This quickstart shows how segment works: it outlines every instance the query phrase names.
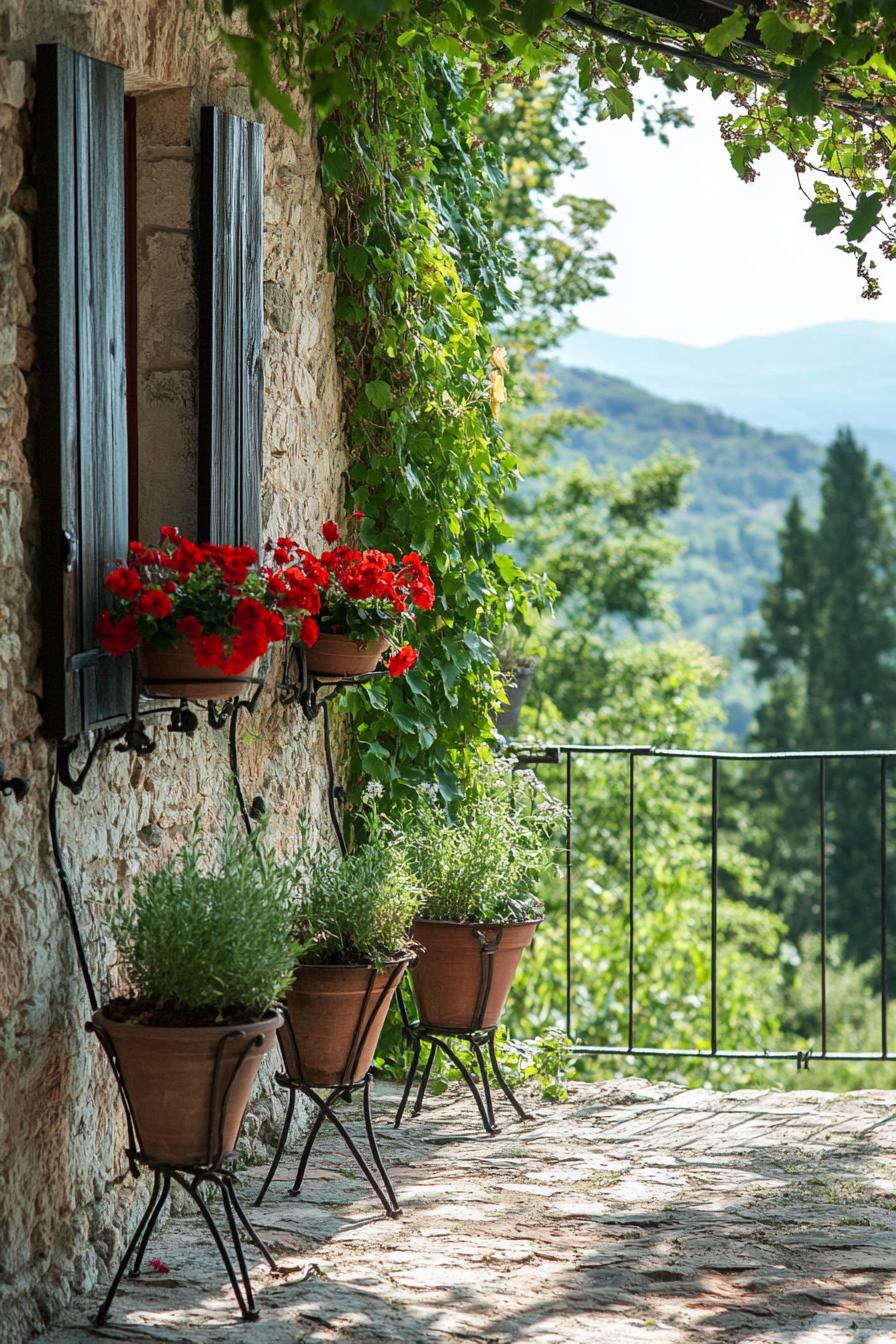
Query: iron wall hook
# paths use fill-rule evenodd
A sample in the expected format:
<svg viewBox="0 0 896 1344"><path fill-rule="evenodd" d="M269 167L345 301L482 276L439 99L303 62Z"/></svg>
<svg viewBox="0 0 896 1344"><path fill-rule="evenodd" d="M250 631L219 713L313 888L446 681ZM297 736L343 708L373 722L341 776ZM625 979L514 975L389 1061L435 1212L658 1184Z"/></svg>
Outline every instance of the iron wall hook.
<svg viewBox="0 0 896 1344"><path fill-rule="evenodd" d="M23 777L5 775L5 763L0 759L0 794L13 796L16 802L21 802L31 789L31 781Z"/></svg>

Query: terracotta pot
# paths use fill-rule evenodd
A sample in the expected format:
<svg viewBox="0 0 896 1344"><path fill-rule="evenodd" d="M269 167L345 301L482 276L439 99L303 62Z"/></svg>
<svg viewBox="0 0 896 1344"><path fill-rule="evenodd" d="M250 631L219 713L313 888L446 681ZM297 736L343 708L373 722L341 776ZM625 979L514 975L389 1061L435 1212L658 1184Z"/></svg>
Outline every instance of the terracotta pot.
<svg viewBox="0 0 896 1344"><path fill-rule="evenodd" d="M517 730L522 707L530 689L537 669L535 665L527 667L518 667L507 680L505 688L508 699L507 704L500 707L495 717L495 727L505 738Z"/></svg>
<svg viewBox="0 0 896 1344"><path fill-rule="evenodd" d="M186 1027L155 1027L119 1022L107 1017L102 1009L93 1014L93 1022L111 1038L131 1104L141 1153L148 1159L180 1167L215 1164L234 1151L248 1100L261 1060L274 1043L275 1032L284 1019L280 1013L272 1013L263 1020L238 1026ZM218 1059L217 1081L215 1077L216 1054Z"/></svg>
<svg viewBox="0 0 896 1344"><path fill-rule="evenodd" d="M259 659L238 676L230 676L216 668L201 667L197 664L189 641L182 640L169 650L159 651L143 646L139 651L143 689L145 695L162 698L216 700L248 696L254 688L252 679L257 671Z"/></svg>
<svg viewBox="0 0 896 1344"><path fill-rule="evenodd" d="M297 966L292 987L287 993L285 1006L288 1022L278 1033L286 1072L293 1079L315 1086L332 1086L359 1082L369 1070L392 999L410 956L386 964L382 973L369 966L315 965Z"/></svg>
<svg viewBox="0 0 896 1344"><path fill-rule="evenodd" d="M412 925L412 938L422 947L411 973L420 1019L423 1024L441 1029L467 1031L498 1026L523 950L531 943L540 921L503 925L438 921L419 919ZM498 942L497 949L484 960L478 933L489 943ZM484 997L480 1003L483 961L487 972L491 963L491 975Z"/></svg>
<svg viewBox="0 0 896 1344"><path fill-rule="evenodd" d="M357 640L341 634L321 633L312 647L306 651L307 669L314 675L335 677L360 675L375 670L387 645L387 641L381 637L372 642Z"/></svg>

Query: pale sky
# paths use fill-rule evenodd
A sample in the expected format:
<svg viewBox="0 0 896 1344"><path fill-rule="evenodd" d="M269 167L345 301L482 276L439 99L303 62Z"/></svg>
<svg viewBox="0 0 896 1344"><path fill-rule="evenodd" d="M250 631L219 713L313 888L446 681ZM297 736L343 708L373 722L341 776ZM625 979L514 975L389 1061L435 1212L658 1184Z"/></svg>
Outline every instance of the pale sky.
<svg viewBox="0 0 896 1344"><path fill-rule="evenodd" d="M657 337L694 345L714 345L739 336L768 334L827 322L853 320L896 321L896 262L878 261L883 295L873 303L863 300L853 260L836 250L834 235L818 238L802 218L807 203L798 190L791 165L781 154L767 155L754 184L743 184L730 166L716 123L724 108L707 94L692 89L686 97L695 126L671 131L669 147L641 132L639 119L592 123L583 131L590 167L561 184L563 190L608 199L617 209L602 238L618 262L608 297L582 306L579 315L584 326L621 335ZM651 86L644 80L635 92L645 92Z"/></svg>

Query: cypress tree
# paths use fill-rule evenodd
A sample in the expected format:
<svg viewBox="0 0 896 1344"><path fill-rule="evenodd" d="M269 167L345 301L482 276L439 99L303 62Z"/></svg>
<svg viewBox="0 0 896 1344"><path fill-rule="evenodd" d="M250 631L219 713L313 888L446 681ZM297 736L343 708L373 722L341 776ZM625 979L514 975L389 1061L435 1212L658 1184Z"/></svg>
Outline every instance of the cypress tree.
<svg viewBox="0 0 896 1344"><path fill-rule="evenodd" d="M828 449L822 473L821 510L817 528L808 527L796 499L790 506L781 534L779 574L767 587L760 608L762 627L744 643L743 655L754 662L757 680L767 687L766 699L756 718L751 742L761 749L871 749L893 745L896 632L893 592L896 552L891 483L845 429ZM878 944L879 876L879 765L877 761L831 761L826 782L828 928L845 935L853 957L861 961L875 954ZM769 896L788 919L794 938L818 927L817 765L797 763L753 767L753 786L762 835L761 850L769 869Z"/></svg>

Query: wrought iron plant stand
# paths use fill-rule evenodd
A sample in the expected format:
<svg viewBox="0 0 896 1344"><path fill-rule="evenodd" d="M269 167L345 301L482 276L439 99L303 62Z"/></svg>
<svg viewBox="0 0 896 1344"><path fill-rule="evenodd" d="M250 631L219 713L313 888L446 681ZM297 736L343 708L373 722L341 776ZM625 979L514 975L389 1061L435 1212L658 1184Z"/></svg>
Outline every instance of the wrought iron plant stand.
<svg viewBox="0 0 896 1344"><path fill-rule="evenodd" d="M293 644L287 651L284 679L278 685L279 701L285 705L298 704L305 719L311 722L321 716L323 725L323 740L328 783L328 808L331 821L342 855L346 856L348 852L337 805L345 800L345 790L336 783L330 728L329 703L342 689L359 685L383 675L383 670L379 669L364 673L340 675L316 675L309 672L305 647Z"/></svg>
<svg viewBox="0 0 896 1344"><path fill-rule="evenodd" d="M372 1024L377 1018L377 1011L392 995L404 974L407 962L394 964L370 1009L377 973L371 966L365 994L340 1079L337 1083L316 1081L307 1077L299 1045L288 1012L279 1034L284 1070L275 1074L275 1081L289 1092L286 1116L274 1158L254 1203L260 1206L279 1167L291 1127L297 1095L306 1096L314 1105L317 1112L304 1144L294 1182L288 1194L296 1198L300 1193L312 1150L325 1120L333 1124L388 1216L395 1217L401 1213L393 1187L379 1151L370 1105L371 1069L358 1078L358 1065ZM350 1100L358 1090L362 1095L363 1116L370 1152L379 1180L335 1110L334 1103ZM289 1047L284 1048L284 1032Z"/></svg>
<svg viewBox="0 0 896 1344"><path fill-rule="evenodd" d="M210 1091L206 1161L184 1167L156 1161L143 1152L135 1117L113 1042L104 1029L93 1021L86 1023L86 1030L97 1035L113 1071L125 1112L128 1136L126 1154L132 1176L139 1177L142 1167L153 1173L153 1185L148 1205L126 1249L94 1322L99 1327L104 1324L130 1261L129 1278L138 1277L151 1235L170 1192L172 1181L179 1185L193 1201L203 1218L223 1264L244 1322L258 1319L250 1277L240 1237L240 1226L274 1271L278 1266L242 1207L234 1185L235 1151L223 1152L223 1117L228 1095L251 1049L261 1044L264 1038L237 1027L219 1042L215 1056ZM236 1262L236 1266L200 1187L211 1184L219 1193ZM241 1037L247 1042L227 1083L222 1087L221 1066L225 1044Z"/></svg>
<svg viewBox="0 0 896 1344"><path fill-rule="evenodd" d="M105 1299L95 1319L98 1326L103 1326L130 1261L130 1277L138 1277L151 1235L174 1183L184 1190L201 1213L223 1263L243 1319L249 1321L258 1318L239 1231L240 1225L273 1269L278 1267L240 1204L234 1183L235 1153L222 1151L223 1110L234 1080L258 1037L237 1027L220 1041L214 1061L209 1104L209 1120L206 1162L188 1166L176 1166L157 1161L143 1152L132 1106L112 1040L102 1027L90 1020L85 1029L97 1036L112 1068L125 1113L128 1136L127 1156L130 1173L138 1178L143 1168L154 1173L150 1200L120 1262ZM151 707L139 703L146 698L136 659L132 663L132 698L130 715L124 723L95 733L79 771L72 771L72 756L81 744L79 739L59 740L48 806L49 831L56 872L90 1006L96 1012L99 1002L80 927L73 888L63 856L58 823L58 798L61 784L74 796L80 795L103 747L115 743L114 750L148 757L156 748L146 729L146 717L169 714L169 731L192 738L200 722L185 698L171 697L175 702ZM240 781L237 740L239 711L254 712L262 687L262 678L252 678L254 690L249 699L233 698L220 704L210 701L206 705L208 724L215 729L229 728L229 762L239 807L247 831L264 810L264 801L258 796L247 806ZM223 1046L241 1035L247 1044L227 1085L217 1097ZM236 1265L200 1188L209 1183L219 1192ZM79 656L84 663L100 658L100 653Z"/></svg>
<svg viewBox="0 0 896 1344"><path fill-rule="evenodd" d="M492 979L493 957L501 942L501 931L490 941L479 930L472 930L480 945L480 982L475 1010L469 1028L445 1028L411 1018L400 986L397 996L405 1037L412 1047L412 1061L394 1122L395 1129L400 1127L420 1064L422 1043L429 1044L429 1053L425 1063L411 1116L420 1115L438 1049L442 1050L458 1070L476 1104L485 1132L490 1135L499 1134L501 1127L496 1120L485 1054L486 1050L495 1081L520 1120L532 1119L515 1096L500 1067L495 1042L498 1024L484 1028L482 1024ZM471 1046L479 1076L478 1080L449 1042L461 1039Z"/></svg>
<svg viewBox="0 0 896 1344"><path fill-rule="evenodd" d="M275 1075L275 1081L289 1092L287 1112L275 1155L254 1204L259 1207L273 1180L285 1150L298 1093L311 1100L317 1111L304 1145L290 1196L299 1196L310 1156L325 1119L333 1124L388 1215L395 1217L401 1212L377 1144L370 1106L371 1070L358 1079L356 1067L379 1006L392 994L404 974L405 962L393 968L371 1012L367 1013L377 973L373 967L339 1083L321 1082L306 1076L298 1042L288 1014L281 1032L281 1052L285 1069ZM309 672L304 647L294 645L288 650L283 681L278 686L281 704L298 704L308 722L321 716L328 783L327 795L330 818L343 857L348 851L337 807L345 793L336 783L329 719L329 702L342 688L360 684L382 674L378 671L344 676L315 676ZM347 1101L359 1090L362 1095L363 1116L370 1151L379 1181L334 1109L334 1102ZM282 1033L286 1033L290 1051L284 1050Z"/></svg>
<svg viewBox="0 0 896 1344"><path fill-rule="evenodd" d="M495 1117L486 1061L483 1051L487 1051L496 1082L520 1119L529 1119L506 1080L497 1057L495 1039L497 1028L481 1026L492 978L492 956L502 940L500 933L490 942L477 933L481 945L480 986L476 1009L470 1029L448 1030L410 1018L399 982L397 986L397 999L405 1035L413 1049L412 1063L393 1127L399 1128L419 1066L422 1042L431 1046L411 1116L419 1115L438 1049L442 1049L459 1071L475 1101L486 1133L495 1134L501 1131ZM309 722L321 715L323 720L325 757L328 777L328 802L331 821L343 856L348 853L337 805L344 800L344 791L336 784L330 733L328 702L342 689L382 675L381 671L341 677L316 677L309 673L304 648L294 646L288 653L284 679L279 688L281 703L298 703ZM379 1158L369 1117L369 1078L363 1082L335 1087L323 1110L320 1098L312 1096L320 1109L306 1143L292 1194L298 1194L310 1151L324 1118L330 1118L337 1126L370 1181L370 1175L333 1112L331 1102L363 1085L365 1116L375 1160ZM287 1119L275 1159L256 1202L260 1203L279 1164L292 1115L295 1090L307 1091L307 1085L293 1080L281 1083L292 1088ZM449 1043L453 1038L468 1041L473 1051L481 1080L481 1090L469 1069ZM398 1212L397 1206L391 1211L381 1193L377 1192L388 1212ZM291 672L293 660L297 665L296 673ZM277 1074L277 1082L289 1077Z"/></svg>

